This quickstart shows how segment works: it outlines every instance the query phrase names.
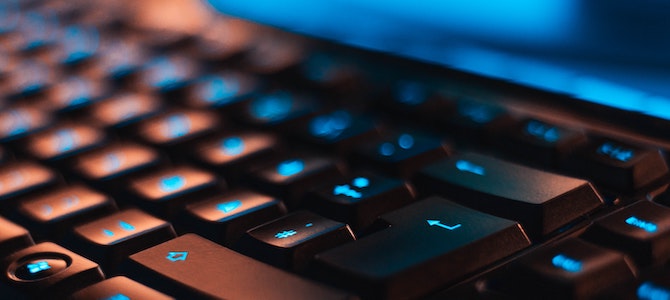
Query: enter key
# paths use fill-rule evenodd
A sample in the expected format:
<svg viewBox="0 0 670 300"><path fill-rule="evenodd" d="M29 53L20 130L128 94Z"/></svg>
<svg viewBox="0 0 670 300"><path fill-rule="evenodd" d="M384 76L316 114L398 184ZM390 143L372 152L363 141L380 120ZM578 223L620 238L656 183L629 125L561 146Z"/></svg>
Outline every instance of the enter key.
<svg viewBox="0 0 670 300"><path fill-rule="evenodd" d="M356 241L317 255L317 274L333 274L331 278L324 279L357 291L366 297L392 299L403 297L413 298L422 296L441 288L445 288L475 272L530 245L529 239L518 223L473 210L439 197L432 197L381 216L381 220L388 223L390 227Z"/></svg>

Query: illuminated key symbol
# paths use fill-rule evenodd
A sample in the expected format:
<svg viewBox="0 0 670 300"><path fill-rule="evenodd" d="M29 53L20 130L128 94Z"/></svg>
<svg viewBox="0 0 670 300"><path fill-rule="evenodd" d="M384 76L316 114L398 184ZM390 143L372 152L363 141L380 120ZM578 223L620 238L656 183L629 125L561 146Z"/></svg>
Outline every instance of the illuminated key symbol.
<svg viewBox="0 0 670 300"><path fill-rule="evenodd" d="M225 213L228 213L237 209L243 204L240 200L234 200L232 201L220 203L216 205L217 209Z"/></svg>
<svg viewBox="0 0 670 300"><path fill-rule="evenodd" d="M127 296L119 293L120 294L116 294L103 299L104 300L130 300L132 299Z"/></svg>
<svg viewBox="0 0 670 300"><path fill-rule="evenodd" d="M75 133L72 129L61 129L56 132L54 138L54 143L59 151L64 152L70 150L76 146L76 139L77 135Z"/></svg>
<svg viewBox="0 0 670 300"><path fill-rule="evenodd" d="M313 225L313 223L309 223L305 224L305 227L312 227Z"/></svg>
<svg viewBox="0 0 670 300"><path fill-rule="evenodd" d="M626 162L630 160L634 155L634 151L631 149L627 149L623 147L617 146L611 143L605 143L597 149L597 153L605 155L622 162Z"/></svg>
<svg viewBox="0 0 670 300"><path fill-rule="evenodd" d="M490 121L493 117L492 112L486 107L482 105L472 104L465 104L460 106L459 111L462 115L477 123L484 123Z"/></svg>
<svg viewBox="0 0 670 300"><path fill-rule="evenodd" d="M65 208L68 209L75 206L80 202L79 197L75 196L77 195L71 195L73 196L69 196L62 199Z"/></svg>
<svg viewBox="0 0 670 300"><path fill-rule="evenodd" d="M485 175L485 168L468 161L464 160L458 160L456 163L456 168L461 171L467 172L475 174L482 176Z"/></svg>
<svg viewBox="0 0 670 300"><path fill-rule="evenodd" d="M398 139L398 146L403 149L407 149L405 150L412 148L414 145L414 138L409 134L401 134Z"/></svg>
<svg viewBox="0 0 670 300"><path fill-rule="evenodd" d="M282 239L287 238L296 234L298 233L296 232L298 231L290 229L292 230L287 230L276 233L274 237L280 239Z"/></svg>
<svg viewBox="0 0 670 300"><path fill-rule="evenodd" d="M361 193L352 189L349 185L345 184L346 185L338 185L334 187L333 191L333 195L337 196L338 195L343 195L349 197L358 199L362 197Z"/></svg>
<svg viewBox="0 0 670 300"><path fill-rule="evenodd" d="M357 187L358 188L364 188L369 186L369 179L368 179L364 177L356 177L352 182L353 186Z"/></svg>
<svg viewBox="0 0 670 300"><path fill-rule="evenodd" d="M226 155L231 155L231 156L240 154L244 151L245 145L243 139L239 138L241 137L233 137L225 138L221 144L221 148Z"/></svg>
<svg viewBox="0 0 670 300"><path fill-rule="evenodd" d="M437 226L451 231L461 227L461 224L458 224L451 226L446 225L441 223L441 221L437 220L426 220L430 227L431 226Z"/></svg>
<svg viewBox="0 0 670 300"><path fill-rule="evenodd" d="M51 267L48 263L47 261L37 261L39 262L32 263L27 265L27 268L30 273L33 274L41 272L45 270L51 269Z"/></svg>
<svg viewBox="0 0 670 300"><path fill-rule="evenodd" d="M104 156L104 168L109 172L115 171L119 169L121 165L121 161L124 159L124 155L121 153L110 153Z"/></svg>
<svg viewBox="0 0 670 300"><path fill-rule="evenodd" d="M89 86L84 80L78 78L69 81L68 94L65 99L69 101L68 106L75 106L84 103L88 101L91 93Z"/></svg>
<svg viewBox="0 0 670 300"><path fill-rule="evenodd" d="M119 221L118 226L124 230L129 231L134 231L135 229L135 227L128 223L123 221Z"/></svg>
<svg viewBox="0 0 670 300"><path fill-rule="evenodd" d="M304 162L301 160L295 159L293 160L287 160L282 162L278 164L277 169L277 173L280 175L288 177L296 174L299 173L304 170Z"/></svg>
<svg viewBox="0 0 670 300"><path fill-rule="evenodd" d="M344 111L336 111L329 115L320 116L313 119L310 123L310 129L311 133L315 136L328 138L333 139L337 137L348 128L351 124L351 118L350 114Z"/></svg>
<svg viewBox="0 0 670 300"><path fill-rule="evenodd" d="M186 135L189 131L191 126L189 118L183 115L179 114L180 115L172 115L168 117L164 124L163 131L165 136L173 138L182 136Z"/></svg>
<svg viewBox="0 0 670 300"><path fill-rule="evenodd" d="M172 192L178 190L183 187L186 183L185 179L183 176L175 175L173 176L169 176L161 178L159 182L159 188L164 192Z"/></svg>
<svg viewBox="0 0 670 300"><path fill-rule="evenodd" d="M213 102L219 102L224 103L229 101L236 95L239 90L239 82L232 78L228 78L224 79L220 77L211 76L213 77L208 78L207 82L204 86L200 91L200 93L205 101L212 103Z"/></svg>
<svg viewBox="0 0 670 300"><path fill-rule="evenodd" d="M168 254L165 258L173 262L181 261L185 261L187 257L188 253L187 251L181 251L177 252L168 252Z"/></svg>
<svg viewBox="0 0 670 300"><path fill-rule="evenodd" d="M532 120L527 123L526 132L532 136L539 138L547 142L556 142L560 138L559 134L558 129L552 126L547 125L537 121Z"/></svg>
<svg viewBox="0 0 670 300"><path fill-rule="evenodd" d="M665 287L656 285L650 282L643 282L637 290L637 295L639 300L665 300L670 299L670 289Z"/></svg>
<svg viewBox="0 0 670 300"><path fill-rule="evenodd" d="M631 216L625 220L625 224L626 223L632 226L637 227L646 231L647 232L652 233L656 231L657 229L657 225L652 222L640 219L634 216Z"/></svg>
<svg viewBox="0 0 670 300"><path fill-rule="evenodd" d="M287 116L291 109L292 105L292 100L290 96L286 94L278 94L274 95L268 95L257 99L251 103L251 111L254 116L259 119L270 120L278 120L282 119Z"/></svg>
<svg viewBox="0 0 670 300"><path fill-rule="evenodd" d="M582 263L579 261L562 254L558 254L552 258L552 264L556 267L572 273L581 271L582 267Z"/></svg>
<svg viewBox="0 0 670 300"><path fill-rule="evenodd" d="M103 234L107 235L106 236L112 237L116 234L114 232L108 229L103 229Z"/></svg>

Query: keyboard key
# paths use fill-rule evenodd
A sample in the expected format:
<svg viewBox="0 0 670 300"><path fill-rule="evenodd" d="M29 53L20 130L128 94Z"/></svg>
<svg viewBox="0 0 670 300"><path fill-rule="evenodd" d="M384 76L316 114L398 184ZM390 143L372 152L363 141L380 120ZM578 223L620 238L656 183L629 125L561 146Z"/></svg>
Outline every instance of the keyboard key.
<svg viewBox="0 0 670 300"><path fill-rule="evenodd" d="M667 175L668 167L663 157L658 149L650 149L632 145L608 139L595 138L576 150L565 163L566 169L591 179L597 183L612 189L623 192L630 192L642 188Z"/></svg>
<svg viewBox="0 0 670 300"><path fill-rule="evenodd" d="M31 162L16 162L0 166L0 206L6 206L8 200L14 197L25 195L29 193L36 192L54 184L57 182L57 176L51 170Z"/></svg>
<svg viewBox="0 0 670 300"><path fill-rule="evenodd" d="M19 106L15 107L9 107L0 111L0 142L4 142L17 139L41 130L49 126L52 122L51 116L45 112L29 106Z"/></svg>
<svg viewBox="0 0 670 300"><path fill-rule="evenodd" d="M286 130L305 120L315 113L317 109L314 103L305 98L286 91L276 91L270 93L264 94L244 103L244 107L240 113L236 113L237 117L242 119L241 121L260 127Z"/></svg>
<svg viewBox="0 0 670 300"><path fill-rule="evenodd" d="M100 99L107 92L107 88L102 82L88 78L76 76L71 76L56 83L49 91L44 102L50 109L59 112L65 112L83 108Z"/></svg>
<svg viewBox="0 0 670 300"><path fill-rule="evenodd" d="M190 141L212 132L221 124L220 117L211 112L199 110L185 110L181 111L175 111L157 116L141 122L138 126L138 134L141 139L153 145L161 147L176 147Z"/></svg>
<svg viewBox="0 0 670 300"><path fill-rule="evenodd" d="M422 195L437 193L469 207L505 218L519 221L524 227L529 235L534 238L549 234L562 227L602 206L603 201L591 185L587 181L530 168L474 153L463 153L433 164L423 169L413 181Z"/></svg>
<svg viewBox="0 0 670 300"><path fill-rule="evenodd" d="M469 99L461 99L457 101L456 110L453 115L440 118L446 131L455 135L478 142L484 142L497 132L511 124L513 119L505 108L492 103Z"/></svg>
<svg viewBox="0 0 670 300"><path fill-rule="evenodd" d="M207 75L195 80L192 85L188 89L185 104L194 108L220 108L224 109L240 102L246 100L254 94L259 92L259 83L256 78L243 73L225 72Z"/></svg>
<svg viewBox="0 0 670 300"><path fill-rule="evenodd" d="M358 155L355 159L356 164L364 165L369 164L385 173L404 178L409 177L424 166L428 164L446 157L450 154L449 146L438 138L427 134L411 131L391 134L378 141L365 145L358 151Z"/></svg>
<svg viewBox="0 0 670 300"><path fill-rule="evenodd" d="M180 299L204 298L231 299L347 299L353 296L318 283L307 280L252 259L193 234L187 234L130 256L124 270L129 277L143 283L159 288L164 292Z"/></svg>
<svg viewBox="0 0 670 300"><path fill-rule="evenodd" d="M620 210L597 221L589 227L584 237L595 243L627 253L640 265L661 264L670 260L670 208L665 207L648 201L640 201L624 209Z"/></svg>
<svg viewBox="0 0 670 300"><path fill-rule="evenodd" d="M169 223L136 209L130 209L113 214L74 228L73 234L66 239L66 244L70 245L73 249L100 263L103 269L109 274L113 274L120 263L129 255L176 237L174 229Z"/></svg>
<svg viewBox="0 0 670 300"><path fill-rule="evenodd" d="M283 36L269 35L261 39L255 39L245 54L243 65L245 68L259 74L277 74L288 70L298 65L302 60L304 56L301 41Z"/></svg>
<svg viewBox="0 0 670 300"><path fill-rule="evenodd" d="M103 280L104 276L97 264L62 247L53 243L45 242L23 249L4 258L1 265L2 271L1 275L3 284L0 284L0 294L9 299L63 299L69 294L83 287Z"/></svg>
<svg viewBox="0 0 670 300"><path fill-rule="evenodd" d="M17 34L13 35L14 39L11 41L13 44L13 48L28 52L36 51L55 44L58 39L59 29L60 31L59 21L57 15L52 12L45 11L41 12L32 11L26 12L21 16Z"/></svg>
<svg viewBox="0 0 670 300"><path fill-rule="evenodd" d="M339 110L320 115L313 118L301 126L299 135L305 140L326 150L346 154L355 147L366 141L373 139L379 136L376 125L372 119L358 115L355 115L348 111L344 110Z"/></svg>
<svg viewBox="0 0 670 300"><path fill-rule="evenodd" d="M414 192L412 187L403 180L391 178L368 172L361 172L342 181L337 181L324 185L313 192L304 200L304 205L311 210L334 220L346 223L356 230L362 229L371 224L379 215L409 204L414 200Z"/></svg>
<svg viewBox="0 0 670 300"><path fill-rule="evenodd" d="M123 276L116 276L89 286L70 295L68 299L75 300L92 300L96 299L113 300L145 299L164 300L169 300L173 298Z"/></svg>
<svg viewBox="0 0 670 300"><path fill-rule="evenodd" d="M314 188L322 182L338 179L342 179L343 169L340 163L323 157L305 156L298 156L273 163L258 170L250 174L249 185L259 190L278 197L283 200L291 208L297 206L301 199L309 190Z"/></svg>
<svg viewBox="0 0 670 300"><path fill-rule="evenodd" d="M146 60L146 55L143 48L128 39L120 39L107 40L101 41L98 58L91 68L90 73L97 78L107 78L117 80L127 78L137 73Z"/></svg>
<svg viewBox="0 0 670 300"><path fill-rule="evenodd" d="M391 226L355 241L317 255L316 259L317 265L315 272L326 280L343 285L360 292L362 296L372 298L394 299L417 298L475 272L530 245L530 242L518 223L475 211L438 197L433 197L415 203L396 211L383 215L381 219Z"/></svg>
<svg viewBox="0 0 670 300"><path fill-rule="evenodd" d="M155 115L161 111L163 104L156 97L145 94L121 94L104 100L92 106L91 115L95 122L106 128L113 127L117 128L126 126Z"/></svg>
<svg viewBox="0 0 670 300"><path fill-rule="evenodd" d="M121 186L121 182L125 181L131 175L150 171L156 167L161 161L159 154L155 151L147 147L129 143L120 143L107 146L76 157L73 164L76 171L88 181L107 190L118 190Z"/></svg>
<svg viewBox="0 0 670 300"><path fill-rule="evenodd" d="M55 57L56 61L64 65L72 65L79 64L95 56L98 51L100 44L100 34L96 27L76 25L70 25L64 28L63 28L58 41L58 45Z"/></svg>
<svg viewBox="0 0 670 300"><path fill-rule="evenodd" d="M9 221L2 217L0 217L0 228L3 228L0 231L0 257L5 257L13 252L30 246L34 244L33 240L29 232L24 228Z"/></svg>
<svg viewBox="0 0 670 300"><path fill-rule="evenodd" d="M415 80L399 80L387 91L381 100L380 106L386 109L389 109L395 113L405 116L409 114L413 118L420 122L429 124L433 124L448 115L452 114L456 108L456 102L446 95L438 91L432 90L430 86Z"/></svg>
<svg viewBox="0 0 670 300"><path fill-rule="evenodd" d="M71 229L75 224L79 224L111 213L117 210L116 206L113 200L105 195L81 185L74 185L57 189L44 194L21 201L18 206L18 210L26 224L37 238L42 239L59 239L63 234Z"/></svg>
<svg viewBox="0 0 670 300"><path fill-rule="evenodd" d="M32 155L41 160L55 161L101 146L104 142L106 138L105 134L100 130L86 125L76 124L62 124L49 129L28 138L26 142L26 148Z"/></svg>
<svg viewBox="0 0 670 300"><path fill-rule="evenodd" d="M7 90L5 91L10 97L15 98L31 96L43 91L54 83L56 77L55 70L41 62L28 60L24 60L15 67L11 73L7 77L6 85Z"/></svg>
<svg viewBox="0 0 670 300"><path fill-rule="evenodd" d="M510 292L516 297L526 298L559 299L591 299L611 286L615 286L619 283L634 279L633 266L623 254L576 239L572 239L534 252L518 260L512 269L513 271L505 275Z"/></svg>
<svg viewBox="0 0 670 300"><path fill-rule="evenodd" d="M354 240L354 236L348 225L330 220L306 211L298 211L249 230L240 242L238 249L242 253L279 267L297 270L304 270L315 254L327 250Z"/></svg>
<svg viewBox="0 0 670 300"><path fill-rule="evenodd" d="M192 202L214 194L220 191L225 186L222 180L217 179L213 174L190 167L186 166L178 166L178 167L167 169L149 174L133 180L129 183L131 193L138 198L136 204L155 214L162 216L175 216L187 202Z"/></svg>
<svg viewBox="0 0 670 300"><path fill-rule="evenodd" d="M245 190L229 192L224 195L211 198L204 201L187 205L183 219L187 227L202 236L219 243L230 246L242 237L247 230L279 217L286 213L286 208L282 202L272 197Z"/></svg>
<svg viewBox="0 0 670 300"><path fill-rule="evenodd" d="M196 77L198 68L194 61L189 58L184 56L173 55L171 56L159 56L152 59L143 67L140 75L141 79L140 83L142 87L150 91L155 90L163 92L173 91L183 87Z"/></svg>

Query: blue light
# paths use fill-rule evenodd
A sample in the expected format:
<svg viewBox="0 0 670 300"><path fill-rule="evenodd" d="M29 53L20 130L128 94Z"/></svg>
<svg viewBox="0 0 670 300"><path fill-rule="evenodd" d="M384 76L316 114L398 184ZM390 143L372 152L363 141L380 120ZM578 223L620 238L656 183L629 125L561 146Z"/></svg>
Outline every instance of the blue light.
<svg viewBox="0 0 670 300"><path fill-rule="evenodd" d="M278 165L276 169L278 174L286 177L294 175L303 171L304 169L304 163L303 161L298 159L293 159L295 160L287 160L280 163Z"/></svg>
<svg viewBox="0 0 670 300"><path fill-rule="evenodd" d="M30 127L29 118L24 111L20 110L13 109L9 111L10 115L7 122L1 123L7 128L9 128L8 133L9 136L14 136L26 132ZM7 125L4 124L9 124Z"/></svg>
<svg viewBox="0 0 670 300"><path fill-rule="evenodd" d="M398 139L398 144L400 147L401 148L406 150L412 148L414 145L414 138L409 134L401 134Z"/></svg>
<svg viewBox="0 0 670 300"><path fill-rule="evenodd" d="M526 125L526 132L530 135L545 141L551 143L558 141L560 137L560 134L557 128L534 120L530 120Z"/></svg>
<svg viewBox="0 0 670 300"><path fill-rule="evenodd" d="M427 96L427 92L423 86L415 82L410 82L404 81L397 83L395 91L395 99L399 102L409 105L418 105L426 101Z"/></svg>
<svg viewBox="0 0 670 300"><path fill-rule="evenodd" d="M474 122L482 124L491 121L494 117L493 111L488 107L482 104L474 103L461 103L458 110L460 114L468 118Z"/></svg>
<svg viewBox="0 0 670 300"><path fill-rule="evenodd" d="M218 210L224 213L228 213L237 209L243 204L240 200L232 200L234 201L225 202L217 204L216 207Z"/></svg>
<svg viewBox="0 0 670 300"><path fill-rule="evenodd" d="M386 143L382 143L379 148L379 153L384 156L390 156L394 154L395 152L395 147L392 143L388 142L384 142Z"/></svg>
<svg viewBox="0 0 670 300"><path fill-rule="evenodd" d="M610 158L615 159L622 162L626 162L630 160L634 156L634 152L632 149L628 149L620 146L615 145L612 143L606 142L598 148L596 152L610 157Z"/></svg>
<svg viewBox="0 0 670 300"><path fill-rule="evenodd" d="M656 232L657 228L657 225L652 222L640 219L634 216L631 216L625 220L625 223L635 227L637 227L646 231L647 232L651 233Z"/></svg>
<svg viewBox="0 0 670 300"><path fill-rule="evenodd" d="M346 129L350 127L352 121L351 116L348 112L344 111L337 111L327 115L325 115L314 118L310 123L309 127L310 131L314 136L327 138L332 139L336 138L342 134Z"/></svg>
<svg viewBox="0 0 670 300"><path fill-rule="evenodd" d="M208 76L203 79L205 83L199 86L198 93L205 101L210 103L225 104L233 100L239 91L240 85L238 81L234 78L223 78L219 76Z"/></svg>
<svg viewBox="0 0 670 300"><path fill-rule="evenodd" d="M465 160L458 160L456 163L456 168L461 171L472 173L477 175L484 176L485 174L485 168L481 166L475 164L469 161Z"/></svg>
<svg viewBox="0 0 670 300"><path fill-rule="evenodd" d="M71 129L60 129L55 134L55 139L57 142L56 148L61 152L65 152L73 149L76 145L76 136L75 132Z"/></svg>
<svg viewBox="0 0 670 300"><path fill-rule="evenodd" d="M128 223L123 221L119 221L118 225L120 225L118 226L124 230L129 231L134 231L135 229L136 228L132 225Z"/></svg>
<svg viewBox="0 0 670 300"><path fill-rule="evenodd" d="M368 179L364 177L356 177L352 182L353 185L358 188L364 188L368 186L369 186L369 179Z"/></svg>
<svg viewBox="0 0 670 300"><path fill-rule="evenodd" d="M39 262L32 263L27 265L28 271L32 274L38 273L43 271L46 270L51 269L51 267L48 263L47 261L37 261Z"/></svg>
<svg viewBox="0 0 670 300"><path fill-rule="evenodd" d="M305 227L312 227L313 225L313 223L309 223L305 224Z"/></svg>
<svg viewBox="0 0 670 300"><path fill-rule="evenodd" d="M298 233L296 232L298 231L290 229L292 230L287 230L276 233L274 237L278 239L282 239L290 237Z"/></svg>
<svg viewBox="0 0 670 300"><path fill-rule="evenodd" d="M173 262L181 261L185 261L187 258L188 252L186 251L180 251L176 252L168 252L168 254L165 258Z"/></svg>
<svg viewBox="0 0 670 300"><path fill-rule="evenodd" d="M174 176L169 176L161 178L159 182L159 186L160 190L167 193L172 192L178 190L183 187L186 183L186 181L184 177L179 175L172 175Z"/></svg>
<svg viewBox="0 0 670 300"><path fill-rule="evenodd" d="M637 296L639 300L670 300L670 290L665 287L659 286L647 281L642 283L637 290Z"/></svg>
<svg viewBox="0 0 670 300"><path fill-rule="evenodd" d="M103 233L107 236L112 237L116 234L112 231L107 229L103 229Z"/></svg>
<svg viewBox="0 0 670 300"><path fill-rule="evenodd" d="M112 152L114 153L109 153L105 155L104 159L103 168L108 172L112 172L118 170L121 166L121 162L124 158L124 156L122 153Z"/></svg>
<svg viewBox="0 0 670 300"><path fill-rule="evenodd" d="M278 94L273 94L264 96L253 100L251 103L250 111L255 118L263 120L274 121L284 119L291 111L293 105L293 101L291 97L288 93L280 93Z"/></svg>
<svg viewBox="0 0 670 300"><path fill-rule="evenodd" d="M73 63L91 56L97 49L99 45L99 33L93 28L88 28L85 30L77 26L70 26L65 29L64 41L63 45L65 48L67 56L64 60L65 63Z"/></svg>
<svg viewBox="0 0 670 300"><path fill-rule="evenodd" d="M351 188L350 186L345 184L346 185L339 185L335 186L333 190L333 194L334 196L343 195L349 197L358 199L362 197L361 193L352 189Z"/></svg>
<svg viewBox="0 0 670 300"><path fill-rule="evenodd" d="M451 231L459 228L463 225L460 224L456 224L451 226L443 224L438 220L426 220L429 226L437 226Z"/></svg>
<svg viewBox="0 0 670 300"><path fill-rule="evenodd" d="M74 78L68 81L68 85L69 93L68 91L69 102L66 104L70 107L73 107L84 104L90 101L91 89L87 82L79 78Z"/></svg>
<svg viewBox="0 0 670 300"><path fill-rule="evenodd" d="M116 294L103 299L104 300L131 300L131 298L123 294L119 293L120 294Z"/></svg>
<svg viewBox="0 0 670 300"><path fill-rule="evenodd" d="M572 273L578 272L581 271L582 267L582 263L579 261L562 254L558 254L552 258L552 264L556 267Z"/></svg>
<svg viewBox="0 0 670 300"><path fill-rule="evenodd" d="M166 88L178 83L181 79L178 68L172 60L166 57L159 57L152 60L147 66L149 71L148 74L149 83L153 86L157 88Z"/></svg>
<svg viewBox="0 0 670 300"><path fill-rule="evenodd" d="M231 137L225 138L221 144L221 148L224 153L231 156L237 155L243 152L245 148L244 140L240 137L234 136L235 137Z"/></svg>
<svg viewBox="0 0 670 300"><path fill-rule="evenodd" d="M171 138L181 137L189 133L191 125L189 118L182 114L175 114L177 115L172 115L168 117L164 124L164 135Z"/></svg>

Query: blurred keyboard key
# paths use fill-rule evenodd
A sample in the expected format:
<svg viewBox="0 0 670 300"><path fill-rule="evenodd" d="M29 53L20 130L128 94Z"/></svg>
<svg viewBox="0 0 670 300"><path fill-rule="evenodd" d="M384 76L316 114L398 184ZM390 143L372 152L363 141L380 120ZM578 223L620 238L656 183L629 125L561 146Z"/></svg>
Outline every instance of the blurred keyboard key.
<svg viewBox="0 0 670 300"><path fill-rule="evenodd" d="M71 123L59 125L29 137L26 142L26 148L32 155L41 160L53 161L62 159L100 146L104 143L106 136L103 131L91 126Z"/></svg>
<svg viewBox="0 0 670 300"><path fill-rule="evenodd" d="M21 162L15 162L0 166L0 206L6 207L7 201L14 197L25 195L29 193L36 192L54 184L58 181L57 175L50 170L40 165L30 162L23 161Z"/></svg>
<svg viewBox="0 0 670 300"><path fill-rule="evenodd" d="M214 168L224 174L227 178L239 176L242 170L256 164L260 164L276 157L281 147L276 136L260 132L247 132L233 132L217 136L198 144L193 155L196 160L206 165Z"/></svg>
<svg viewBox="0 0 670 300"><path fill-rule="evenodd" d="M220 108L224 110L228 107L248 99L254 94L259 92L259 82L256 78L244 73L228 72L223 72L219 73L211 74L196 79L188 89L185 104L194 108Z"/></svg>
<svg viewBox="0 0 670 300"><path fill-rule="evenodd" d="M445 130L450 133L470 140L476 142L486 142L494 133L511 124L513 120L508 111L503 107L490 102L468 99L459 99L456 104L456 109L453 115L441 118Z"/></svg>
<svg viewBox="0 0 670 300"><path fill-rule="evenodd" d="M103 100L92 106L91 115L95 122L106 128L113 127L123 127L149 117L157 114L161 111L163 104L155 96L147 94L120 94Z"/></svg>
<svg viewBox="0 0 670 300"><path fill-rule="evenodd" d="M119 181L122 181L130 175L144 172L150 170L158 165L160 161L159 155L156 151L144 146L130 143L116 143L81 155L75 158L74 167L77 172L87 180L99 186L110 188L117 188Z"/></svg>
<svg viewBox="0 0 670 300"><path fill-rule="evenodd" d="M167 92L181 88L185 86L194 79L198 71L198 66L189 58L185 56L173 55L169 56L160 56L150 59L142 68L140 76L140 83L144 89L151 91Z"/></svg>
<svg viewBox="0 0 670 300"><path fill-rule="evenodd" d="M305 120L318 111L314 103L303 97L287 91L276 91L257 96L249 101L245 102L241 112L235 114L242 121L260 127L275 129L288 129Z"/></svg>
<svg viewBox="0 0 670 300"><path fill-rule="evenodd" d="M138 126L138 135L144 141L156 146L163 147L174 147L212 132L222 123L217 115L212 112L201 110L179 110L160 115L141 122Z"/></svg>
<svg viewBox="0 0 670 300"><path fill-rule="evenodd" d="M345 110L339 110L316 116L310 119L300 126L299 134L304 140L329 151L346 154L356 147L363 143L379 136L376 124L371 118L353 114L349 111Z"/></svg>
<svg viewBox="0 0 670 300"><path fill-rule="evenodd" d="M123 276L116 276L94 284L87 287L69 296L69 300L96 300L100 299L109 300L148 299L159 300L169 300L174 298L159 292L155 290Z"/></svg>
<svg viewBox="0 0 670 300"><path fill-rule="evenodd" d="M21 249L26 248L34 244L33 240L29 232L24 228L18 225L13 223L6 219L0 216L0 228L3 228L0 231L0 257L5 257L14 252Z"/></svg>
<svg viewBox="0 0 670 300"><path fill-rule="evenodd" d="M231 18L213 18L207 26L198 34L194 38L195 40L192 45L193 50L196 55L204 60L215 61L225 60L231 58L238 58L237 54L243 53L252 43L254 36L254 25L239 19Z"/></svg>
<svg viewBox="0 0 670 300"><path fill-rule="evenodd" d="M9 107L5 108L0 111L0 142L4 142L20 138L41 130L52 124L52 117L48 113L33 107L27 106L17 106L15 107Z"/></svg>
<svg viewBox="0 0 670 300"><path fill-rule="evenodd" d="M54 83L56 75L55 70L51 68L43 63L36 61L24 60L14 68L12 72L7 77L6 91L10 97L22 97L31 96L43 91Z"/></svg>
<svg viewBox="0 0 670 300"><path fill-rule="evenodd" d="M57 50L55 52L55 58L57 62L63 65L72 65L79 64L89 59L97 54L100 46L100 33L95 27L76 25L70 25L62 29L58 42Z"/></svg>
<svg viewBox="0 0 670 300"><path fill-rule="evenodd" d="M98 56L95 63L91 67L90 73L99 78L106 78L114 80L118 80L130 77L139 71L146 59L146 55L143 48L127 39L123 38L116 38L101 42Z"/></svg>
<svg viewBox="0 0 670 300"><path fill-rule="evenodd" d="M262 39L255 39L246 52L242 63L244 68L259 74L277 74L288 70L296 66L302 61L304 54L300 41L289 37L285 35L283 36L277 33L276 35L269 35Z"/></svg>
<svg viewBox="0 0 670 300"><path fill-rule="evenodd" d="M45 104L52 110L59 112L65 112L80 109L89 105L103 97L107 92L107 88L104 83L90 78L75 76L70 76L58 82L50 88L45 98Z"/></svg>

